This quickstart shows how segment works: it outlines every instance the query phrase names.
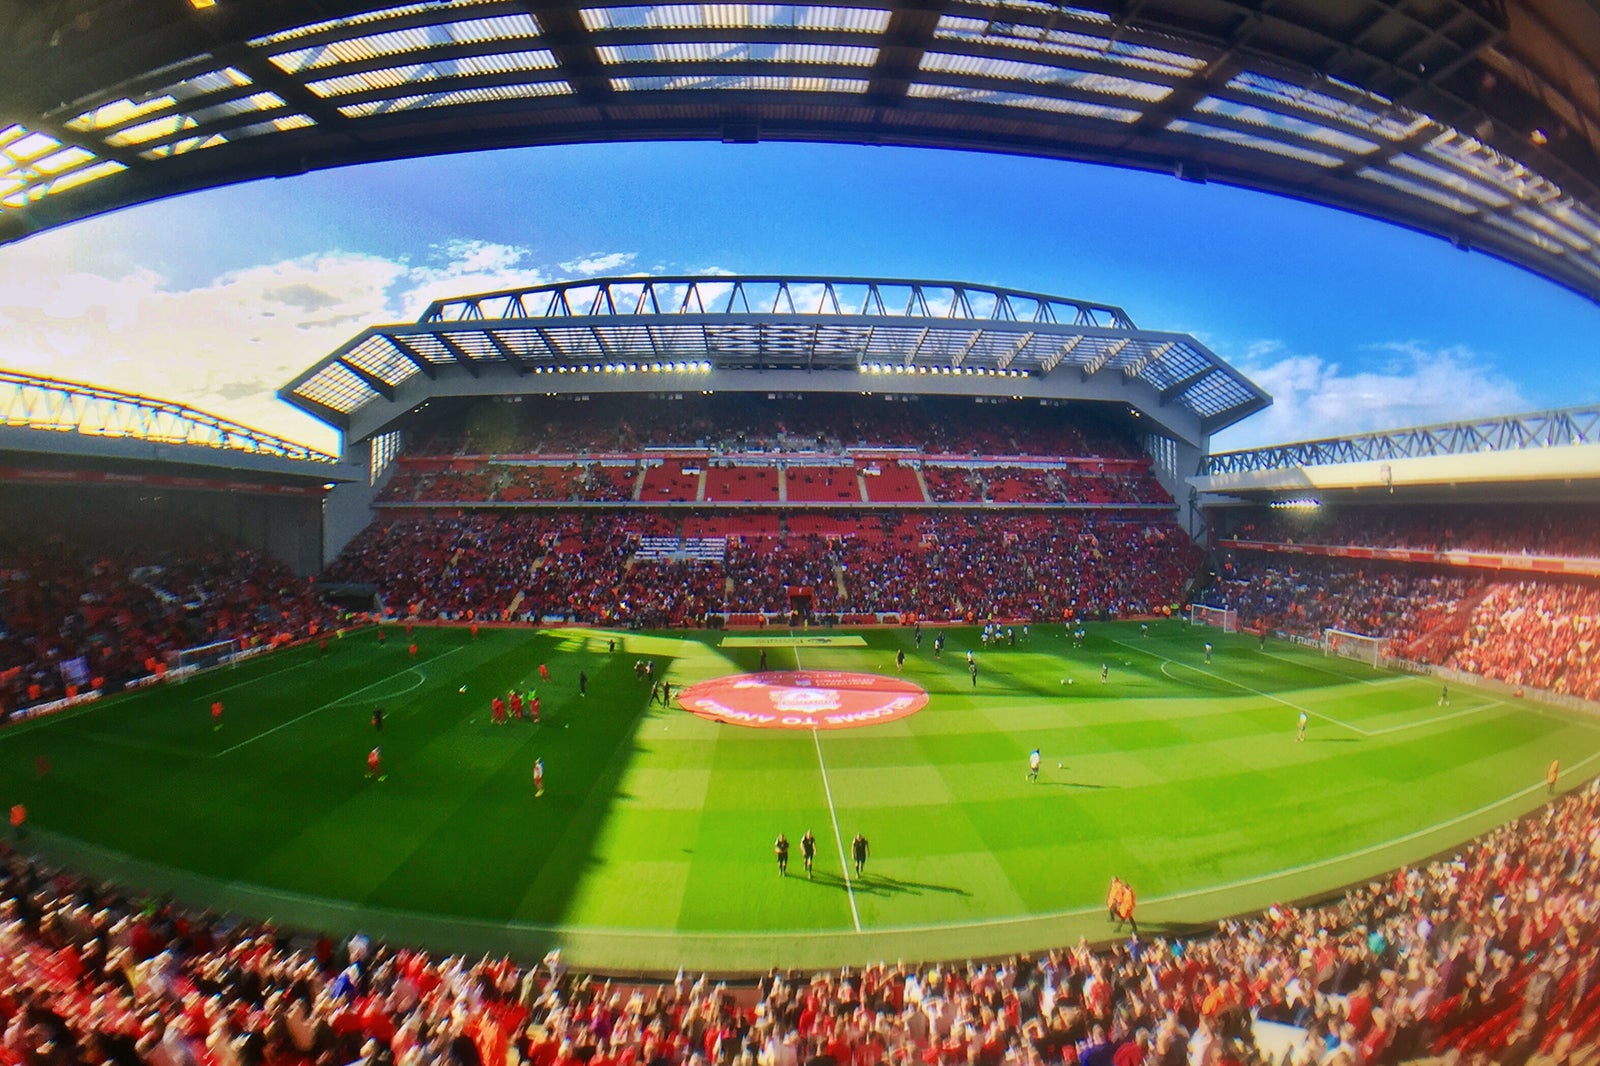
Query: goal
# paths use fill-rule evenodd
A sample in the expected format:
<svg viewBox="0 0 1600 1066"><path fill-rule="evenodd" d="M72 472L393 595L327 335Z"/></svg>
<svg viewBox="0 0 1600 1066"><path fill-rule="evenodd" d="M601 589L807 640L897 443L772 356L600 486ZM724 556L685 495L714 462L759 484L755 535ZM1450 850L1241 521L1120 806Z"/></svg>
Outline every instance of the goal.
<svg viewBox="0 0 1600 1066"><path fill-rule="evenodd" d="M1236 633L1240 631L1239 620L1237 610L1230 608L1224 608L1196 603L1189 606L1191 624L1217 626L1225 632Z"/></svg>
<svg viewBox="0 0 1600 1066"><path fill-rule="evenodd" d="M167 653L168 680L180 680L197 671L224 664L237 656L241 646L237 639L229 639Z"/></svg>
<svg viewBox="0 0 1600 1066"><path fill-rule="evenodd" d="M1388 638L1366 635L1334 628L1328 628L1323 631L1322 646L1325 655L1342 657L1367 663L1376 668L1386 656L1389 642Z"/></svg>

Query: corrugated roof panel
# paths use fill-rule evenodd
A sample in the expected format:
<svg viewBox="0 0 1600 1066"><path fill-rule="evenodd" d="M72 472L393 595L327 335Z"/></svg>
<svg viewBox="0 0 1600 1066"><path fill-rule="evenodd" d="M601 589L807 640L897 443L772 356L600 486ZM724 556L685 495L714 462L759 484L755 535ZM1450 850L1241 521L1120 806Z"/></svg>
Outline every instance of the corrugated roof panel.
<svg viewBox="0 0 1600 1066"><path fill-rule="evenodd" d="M1464 214L1471 214L1480 209L1478 204L1431 185L1402 176L1383 169L1368 167L1357 172L1359 177L1397 190Z"/></svg>
<svg viewBox="0 0 1600 1066"><path fill-rule="evenodd" d="M1238 122L1276 132L1283 132L1335 148L1353 155L1365 155L1377 149L1377 142L1357 136L1301 118L1285 115L1269 109L1208 96L1195 105L1195 111L1203 114L1224 116Z"/></svg>
<svg viewBox="0 0 1600 1066"><path fill-rule="evenodd" d="M616 29L677 29L788 28L878 34L887 28L890 15L887 9L771 4L731 4L671 4L586 8L580 13L585 25L592 32Z"/></svg>
<svg viewBox="0 0 1600 1066"><path fill-rule="evenodd" d="M1254 72L1242 72L1228 82L1229 89L1264 99L1304 114L1340 120L1367 130L1391 142L1402 141L1429 124L1430 120L1373 94L1329 80L1363 102L1358 102Z"/></svg>
<svg viewBox="0 0 1600 1066"><path fill-rule="evenodd" d="M338 107L339 113L350 118L363 118L393 111L402 111L494 101L540 98L572 94L572 87L564 80L472 89L447 90L425 95L411 95Z"/></svg>
<svg viewBox="0 0 1600 1066"><path fill-rule="evenodd" d="M1173 77L1184 77L1205 66L1205 59L1175 51L1136 44L1096 34L946 14L941 17L935 35L937 40L970 42L1069 58L1085 59Z"/></svg>
<svg viewBox="0 0 1600 1066"><path fill-rule="evenodd" d="M1562 194L1559 186L1473 137L1454 130L1447 130L1424 146L1423 154L1468 171L1480 182L1498 190L1506 200L1541 203L1560 199Z"/></svg>
<svg viewBox="0 0 1600 1066"><path fill-rule="evenodd" d="M1401 154L1392 158L1388 165L1391 169L1399 170L1433 185L1439 186L1492 207L1503 207L1512 201L1501 190L1473 179L1453 168L1408 154Z"/></svg>
<svg viewBox="0 0 1600 1066"><path fill-rule="evenodd" d="M725 75L685 75L612 78L610 83L617 91L664 91L718 89L758 91L789 91L819 93L864 93L869 85L867 79L851 79L765 75L729 74Z"/></svg>
<svg viewBox="0 0 1600 1066"><path fill-rule="evenodd" d="M942 85L912 84L907 93L911 97L997 105L1066 114L1120 123L1132 123L1141 117L1142 111L1081 101L994 90L973 89Z"/></svg>
<svg viewBox="0 0 1600 1066"><path fill-rule="evenodd" d="M1169 123L1167 128L1174 132L1191 134L1327 168L1341 165L1342 158L1293 144L1241 131L1226 129L1190 120L1178 119Z"/></svg>
<svg viewBox="0 0 1600 1066"><path fill-rule="evenodd" d="M532 16L519 14L441 23L339 40L273 55L270 62L286 72L293 73L319 69L341 63L350 63L423 52L433 48L456 44L496 41L517 42L539 37L539 29Z"/></svg>
<svg viewBox="0 0 1600 1066"><path fill-rule="evenodd" d="M670 43L649 43L599 47L595 50L604 64L643 62L699 62L710 61L757 62L871 66L879 52L874 47L781 43L737 42L674 42Z"/></svg>
<svg viewBox="0 0 1600 1066"><path fill-rule="evenodd" d="M927 52L922 58L921 69L925 71L967 75L1040 85L1059 85L1085 92L1148 103L1158 102L1171 95L1172 87L1112 75L1074 70L1062 67L983 57L936 52Z"/></svg>
<svg viewBox="0 0 1600 1066"><path fill-rule="evenodd" d="M406 64L307 82L307 87L319 96L326 98L414 84L426 84L457 77L550 70L557 66L554 55L546 50L528 50L414 64Z"/></svg>
<svg viewBox="0 0 1600 1066"><path fill-rule="evenodd" d="M315 22L250 40L249 44L259 47L277 45L327 31L349 28L354 29L373 25L396 18L425 13L440 13L442 6L440 0L425 0L420 2L355 14L345 17ZM502 2L502 0L450 0L450 7L455 10Z"/></svg>

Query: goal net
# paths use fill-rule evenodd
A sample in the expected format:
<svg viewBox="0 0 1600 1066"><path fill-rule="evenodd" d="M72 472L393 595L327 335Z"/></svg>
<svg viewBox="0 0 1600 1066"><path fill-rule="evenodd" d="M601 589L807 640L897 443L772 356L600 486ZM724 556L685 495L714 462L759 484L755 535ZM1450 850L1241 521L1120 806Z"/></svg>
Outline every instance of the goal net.
<svg viewBox="0 0 1600 1066"><path fill-rule="evenodd" d="M1322 647L1325 655L1342 657L1367 663L1376 668L1387 654L1388 638L1366 635L1334 628L1326 628L1322 636Z"/></svg>
<svg viewBox="0 0 1600 1066"><path fill-rule="evenodd" d="M166 656L168 680L180 680L197 671L220 665L229 661L240 652L240 642L236 639L229 639L170 652Z"/></svg>
<svg viewBox="0 0 1600 1066"><path fill-rule="evenodd" d="M1240 629L1238 614L1234 608L1224 608L1201 604L1190 604L1190 624L1215 626L1221 628L1224 632L1237 633Z"/></svg>

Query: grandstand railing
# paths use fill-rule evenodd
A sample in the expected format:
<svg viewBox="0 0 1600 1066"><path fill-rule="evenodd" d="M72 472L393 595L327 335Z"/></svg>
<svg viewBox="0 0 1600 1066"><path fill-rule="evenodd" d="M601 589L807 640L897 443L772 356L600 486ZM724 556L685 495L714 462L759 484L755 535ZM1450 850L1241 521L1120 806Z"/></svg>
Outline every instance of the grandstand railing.
<svg viewBox="0 0 1600 1066"><path fill-rule="evenodd" d="M1202 461L1201 475L1234 474L1297 467L1525 450L1534 448L1579 445L1600 442L1600 403L1591 405L1478 420L1446 423L1213 454Z"/></svg>
<svg viewBox="0 0 1600 1066"><path fill-rule="evenodd" d="M204 447L311 462L337 463L335 456L178 403L75 382L0 370L0 426L75 433L92 437L129 439L159 443Z"/></svg>

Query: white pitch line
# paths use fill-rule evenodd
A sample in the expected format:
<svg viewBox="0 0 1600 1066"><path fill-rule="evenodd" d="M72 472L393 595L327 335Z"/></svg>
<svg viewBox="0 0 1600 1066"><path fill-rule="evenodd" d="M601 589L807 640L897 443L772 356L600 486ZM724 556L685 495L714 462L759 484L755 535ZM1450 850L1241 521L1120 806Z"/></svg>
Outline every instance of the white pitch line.
<svg viewBox="0 0 1600 1066"><path fill-rule="evenodd" d="M321 660L317 659L308 659L302 662L257 676L222 688L213 690L201 699L208 698L243 687L256 684L268 678L280 675L287 672L303 668Z"/></svg>
<svg viewBox="0 0 1600 1066"><path fill-rule="evenodd" d="M1167 664L1177 665L1227 683L1246 691L1325 720L1368 738L1377 737L1415 728L1419 728L1486 710L1496 706L1505 706L1504 701L1499 700L1422 720L1404 723L1375 730L1368 730L1343 721L1226 677L1121 641L1111 640L1116 644L1139 651L1162 660L1161 672L1169 677L1173 676L1166 670Z"/></svg>
<svg viewBox="0 0 1600 1066"><path fill-rule="evenodd" d="M856 902L854 897L849 865L843 844L822 752L818 730L813 728L812 732L831 820L841 863L841 872L846 885L855 931L859 933L862 929Z"/></svg>
<svg viewBox="0 0 1600 1066"><path fill-rule="evenodd" d="M1373 736L1369 731L1282 698L1270 693L1259 690L1214 672L1202 669L1119 640L1112 639L1110 642L1161 660L1163 664L1171 663L1223 682L1264 698L1270 699L1291 708L1322 719L1364 736Z"/></svg>
<svg viewBox="0 0 1600 1066"><path fill-rule="evenodd" d="M1365 679L1356 677L1309 662L1272 652L1262 650L1260 654L1294 665L1322 672L1345 680L1373 686L1389 685L1399 681L1422 680L1411 675L1400 674L1376 679Z"/></svg>
<svg viewBox="0 0 1600 1066"><path fill-rule="evenodd" d="M212 758L219 758L242 748L322 711L340 704L349 699L402 675L418 670L422 663L397 672L370 684L334 699L217 753ZM463 645L429 659L427 663L435 662L466 648L469 645Z"/></svg>

